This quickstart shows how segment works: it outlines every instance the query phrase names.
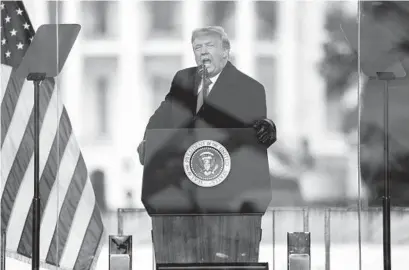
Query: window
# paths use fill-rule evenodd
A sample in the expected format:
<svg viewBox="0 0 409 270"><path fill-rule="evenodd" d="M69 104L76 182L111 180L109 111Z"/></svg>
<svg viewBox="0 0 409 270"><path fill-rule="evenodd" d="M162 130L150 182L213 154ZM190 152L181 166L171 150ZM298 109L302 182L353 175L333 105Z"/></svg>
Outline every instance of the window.
<svg viewBox="0 0 409 270"><path fill-rule="evenodd" d="M108 85L107 78L103 76L101 76L97 81L96 93L97 117L97 122L98 134L105 135L107 134L107 121L108 117L107 113L108 109L108 101L107 97L108 93L108 88L107 90Z"/></svg>
<svg viewBox="0 0 409 270"><path fill-rule="evenodd" d="M182 68L182 56L146 56L144 60L145 64L145 70L148 82L149 92L153 94L153 107L156 108L164 98L168 92L173 78L177 71Z"/></svg>
<svg viewBox="0 0 409 270"><path fill-rule="evenodd" d="M112 100L112 94L115 88L114 80L117 76L116 72L117 68L117 59L113 57L87 57L84 61L84 66L83 87L83 117L82 117L84 133L83 133L88 140L103 139L109 138L110 134L110 127L114 118L113 111L111 108L112 104L108 101Z"/></svg>
<svg viewBox="0 0 409 270"><path fill-rule="evenodd" d="M145 1L146 14L145 14L148 18L148 25L147 38L159 38L163 37L180 38L182 37L182 3L178 1Z"/></svg>
<svg viewBox="0 0 409 270"><path fill-rule="evenodd" d="M258 40L267 41L271 41L275 38L277 22L277 5L278 5L276 1L255 1L256 21L256 35Z"/></svg>
<svg viewBox="0 0 409 270"><path fill-rule="evenodd" d="M118 19L118 5L117 1L82 1L81 4L82 25L83 29L82 31L86 39L113 38L117 37L119 24Z"/></svg>
<svg viewBox="0 0 409 270"><path fill-rule="evenodd" d="M235 38L235 24L236 16L235 18L236 8L236 1L206 1L202 3L204 6L203 11L204 25L213 25L222 26L225 30L230 40Z"/></svg>
<svg viewBox="0 0 409 270"><path fill-rule="evenodd" d="M63 10L64 2L62 1L48 1L47 3L48 11L48 15L49 23L52 24L61 23L63 22L62 17L63 19ZM57 21L58 19L58 23Z"/></svg>
<svg viewBox="0 0 409 270"><path fill-rule="evenodd" d="M268 117L274 120L277 112L275 110L277 97L275 87L275 59L271 57L258 57L256 61L256 78L262 85L263 83L266 93L266 98Z"/></svg>

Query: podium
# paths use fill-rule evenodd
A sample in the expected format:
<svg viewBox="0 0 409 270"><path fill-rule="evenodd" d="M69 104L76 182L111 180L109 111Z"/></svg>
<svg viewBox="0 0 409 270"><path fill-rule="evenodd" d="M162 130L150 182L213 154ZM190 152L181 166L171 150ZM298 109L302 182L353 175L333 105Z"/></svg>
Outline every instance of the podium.
<svg viewBox="0 0 409 270"><path fill-rule="evenodd" d="M147 130L146 137L145 164L143 175L142 201L152 220L152 234L156 264L204 263L257 263L261 236L261 220L271 200L272 196L267 154L267 149L257 141L254 129L220 129L205 128L201 129L157 129Z"/></svg>

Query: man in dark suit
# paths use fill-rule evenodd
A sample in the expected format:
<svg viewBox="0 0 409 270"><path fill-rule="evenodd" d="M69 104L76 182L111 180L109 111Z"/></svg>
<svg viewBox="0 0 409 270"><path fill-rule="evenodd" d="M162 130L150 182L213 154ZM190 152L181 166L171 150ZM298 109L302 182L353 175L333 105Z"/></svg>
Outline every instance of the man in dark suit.
<svg viewBox="0 0 409 270"><path fill-rule="evenodd" d="M192 35L192 42L196 63L200 65L204 64L207 70L209 80L203 88L200 67L192 67L178 71L174 77L169 92L159 107L150 118L146 129L184 128L188 127L201 128L243 128L255 126L259 140L267 147L276 142L276 128L273 122L267 119L266 98L265 90L262 84L241 72L229 61L230 43L223 29L219 27L209 27L194 31ZM138 148L141 163L143 164L144 148L144 140ZM200 94L206 93L204 97Z"/></svg>
<svg viewBox="0 0 409 270"><path fill-rule="evenodd" d="M229 61L230 42L222 27L206 27L193 31L191 40L196 62L198 66L184 69L177 72L173 79L170 90L159 107L150 118L146 129L215 128L246 128L251 127L255 130L254 134L262 145L268 147L276 141L276 126L271 120L267 119L266 98L265 90L262 84L241 72ZM182 255L184 262L201 260L212 261L222 260L233 261L258 260L258 243L251 255L229 248L236 239L227 239L224 249L211 251L211 257L201 258ZM143 139L138 148L141 164L144 164L145 143ZM215 226L208 224L209 230L215 231ZM256 222L260 231L261 217ZM216 233L213 238L222 237Z"/></svg>

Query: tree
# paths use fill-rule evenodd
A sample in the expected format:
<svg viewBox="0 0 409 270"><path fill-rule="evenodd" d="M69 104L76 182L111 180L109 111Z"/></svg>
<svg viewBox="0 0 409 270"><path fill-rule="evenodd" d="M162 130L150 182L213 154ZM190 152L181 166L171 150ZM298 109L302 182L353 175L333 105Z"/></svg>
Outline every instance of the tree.
<svg viewBox="0 0 409 270"><path fill-rule="evenodd" d="M355 17L349 14L343 9L342 4L338 3L337 5L334 4L328 11L326 18L325 26L328 36L328 41L323 45L324 57L320 65L320 72L326 82L327 99L340 98L350 86L356 83L358 74L357 71L357 56L355 52L351 50L349 45L342 31L341 26L345 27L352 26L357 23Z"/></svg>

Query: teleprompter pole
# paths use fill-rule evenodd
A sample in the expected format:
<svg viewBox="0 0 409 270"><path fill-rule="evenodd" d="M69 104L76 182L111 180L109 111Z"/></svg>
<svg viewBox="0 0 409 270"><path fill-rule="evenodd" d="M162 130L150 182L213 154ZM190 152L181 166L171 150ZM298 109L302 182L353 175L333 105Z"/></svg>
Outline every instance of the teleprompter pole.
<svg viewBox="0 0 409 270"><path fill-rule="evenodd" d="M40 213L40 207L39 180L39 163L40 141L40 83L45 79L46 73L30 73L27 78L28 81L33 81L34 85L34 184L33 207L33 227L32 236L32 270L39 270L40 264L40 222L41 218Z"/></svg>

